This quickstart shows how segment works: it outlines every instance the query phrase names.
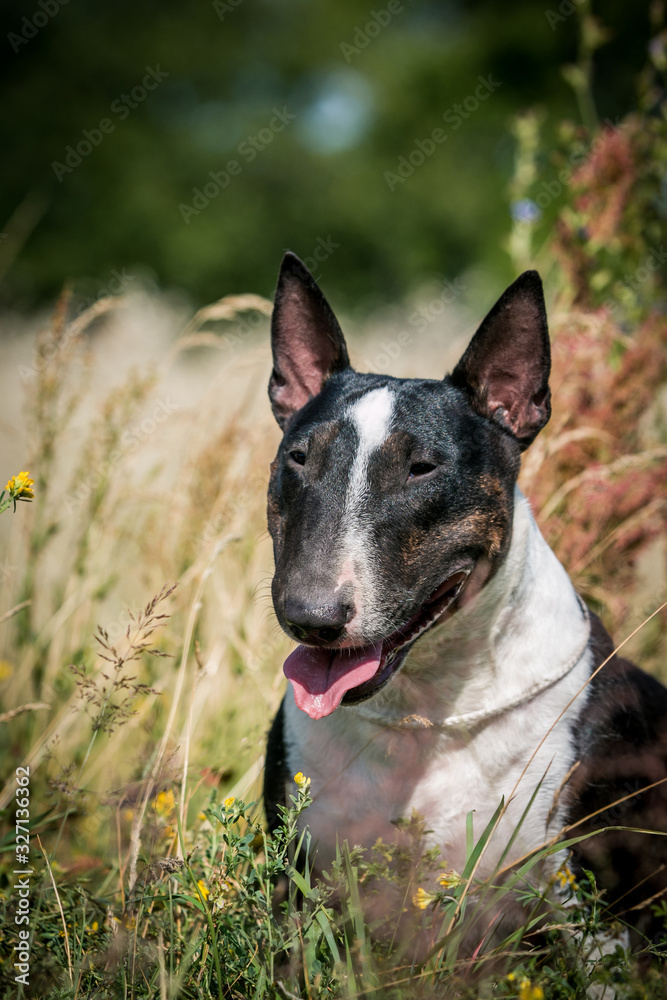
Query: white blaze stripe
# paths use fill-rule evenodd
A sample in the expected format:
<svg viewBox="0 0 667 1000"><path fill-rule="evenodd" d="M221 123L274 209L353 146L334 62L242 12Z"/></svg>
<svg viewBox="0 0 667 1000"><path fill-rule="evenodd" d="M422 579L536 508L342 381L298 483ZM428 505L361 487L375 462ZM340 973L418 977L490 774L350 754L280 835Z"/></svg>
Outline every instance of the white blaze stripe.
<svg viewBox="0 0 667 1000"><path fill-rule="evenodd" d="M368 460L372 451L381 446L389 435L393 410L393 394L387 386L372 391L365 395L349 408L346 414L354 423L359 439L359 444L350 475L346 505L348 511L353 509L366 490Z"/></svg>
<svg viewBox="0 0 667 1000"><path fill-rule="evenodd" d="M390 432L394 405L394 393L387 387L370 391L347 410L346 415L352 421L358 434L359 444L352 464L345 506L344 560L337 589L347 581L353 584L356 613L348 625L348 632L360 642L365 629L380 626L382 617L381 609L376 608L377 597L372 562L372 553L369 541L369 526L361 511L361 503L367 490L368 461L372 452L383 444Z"/></svg>

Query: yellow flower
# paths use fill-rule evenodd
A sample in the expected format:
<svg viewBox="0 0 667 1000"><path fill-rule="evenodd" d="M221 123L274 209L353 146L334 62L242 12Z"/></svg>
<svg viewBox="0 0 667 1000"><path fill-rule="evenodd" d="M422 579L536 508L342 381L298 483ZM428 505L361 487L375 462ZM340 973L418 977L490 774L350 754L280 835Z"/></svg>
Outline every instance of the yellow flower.
<svg viewBox="0 0 667 1000"><path fill-rule="evenodd" d="M519 985L518 996L519 1000L544 1000L544 993L542 988L537 985L533 986L528 978L523 978Z"/></svg>
<svg viewBox="0 0 667 1000"><path fill-rule="evenodd" d="M438 876L438 882L442 888L447 889L455 887L461 883L461 875L452 869L447 869Z"/></svg>
<svg viewBox="0 0 667 1000"><path fill-rule="evenodd" d="M413 905L420 909L426 909L432 900L432 896L422 888L420 886L413 895L412 899Z"/></svg>
<svg viewBox="0 0 667 1000"><path fill-rule="evenodd" d="M11 477L7 483L6 490L10 495L10 499L24 499L28 500L34 498L34 492L32 489L34 482L27 471L21 471L18 475Z"/></svg>
<svg viewBox="0 0 667 1000"><path fill-rule="evenodd" d="M233 807L236 800L236 796L230 796L224 799L224 808L228 810Z"/></svg>
<svg viewBox="0 0 667 1000"><path fill-rule="evenodd" d="M99 926L97 921L92 921L94 922L90 925L89 930L92 933L96 933L98 930L98 926Z"/></svg>
<svg viewBox="0 0 667 1000"><path fill-rule="evenodd" d="M294 776L294 780L300 790L305 790L309 787L310 783L310 779L306 776L300 771Z"/></svg>
<svg viewBox="0 0 667 1000"><path fill-rule="evenodd" d="M175 809L175 798L172 790L160 792L155 801L155 808L157 813L162 817L168 817Z"/></svg>
<svg viewBox="0 0 667 1000"><path fill-rule="evenodd" d="M205 901L209 895L209 890L206 885L203 879L199 879L197 883L198 888Z"/></svg>
<svg viewBox="0 0 667 1000"><path fill-rule="evenodd" d="M569 887L575 892L578 888L578 884L576 881L575 876L567 864L564 864L556 874L556 876L560 883L560 888L564 890Z"/></svg>

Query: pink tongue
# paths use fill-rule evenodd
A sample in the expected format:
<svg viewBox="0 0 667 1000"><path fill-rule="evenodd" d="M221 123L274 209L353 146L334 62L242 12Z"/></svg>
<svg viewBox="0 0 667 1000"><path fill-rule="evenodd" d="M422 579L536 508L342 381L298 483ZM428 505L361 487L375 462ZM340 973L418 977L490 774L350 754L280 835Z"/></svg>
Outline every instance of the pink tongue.
<svg viewBox="0 0 667 1000"><path fill-rule="evenodd" d="M285 675L292 683L297 706L313 719L318 719L329 715L337 708L346 692L370 680L376 673L381 661L382 641L356 651L321 649L300 645L286 659L283 668Z"/></svg>

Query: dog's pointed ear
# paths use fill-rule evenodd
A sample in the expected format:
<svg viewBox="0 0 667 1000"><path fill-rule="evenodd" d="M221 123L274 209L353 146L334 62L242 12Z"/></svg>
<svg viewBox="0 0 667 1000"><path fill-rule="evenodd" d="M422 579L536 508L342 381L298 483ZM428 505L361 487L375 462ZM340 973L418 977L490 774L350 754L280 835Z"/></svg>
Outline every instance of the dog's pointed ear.
<svg viewBox="0 0 667 1000"><path fill-rule="evenodd" d="M507 289L482 322L451 376L452 382L466 391L475 410L510 431L524 451L548 421L551 411L549 381L551 357L547 320L541 280L536 271L526 271Z"/></svg>
<svg viewBox="0 0 667 1000"><path fill-rule="evenodd" d="M269 385L269 394L273 411L278 422L284 429L290 417L321 391L326 380L333 374L349 367L347 350L341 329L329 305L309 271L297 256L288 251L283 258L275 297L271 331L273 362L273 369Z"/></svg>

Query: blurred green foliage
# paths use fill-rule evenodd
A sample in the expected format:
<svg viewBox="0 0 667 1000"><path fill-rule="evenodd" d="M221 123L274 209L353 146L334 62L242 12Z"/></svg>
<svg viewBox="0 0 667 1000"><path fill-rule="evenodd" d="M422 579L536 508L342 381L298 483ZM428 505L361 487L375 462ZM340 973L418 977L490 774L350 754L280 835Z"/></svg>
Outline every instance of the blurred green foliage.
<svg viewBox="0 0 667 1000"><path fill-rule="evenodd" d="M186 291L199 302L233 291L271 293L281 253L288 247L314 262L336 302L368 308L399 298L432 276L456 275L477 263L509 281L514 271L505 247L510 224L508 188L514 161L513 117L528 108L543 109L542 141L556 144L556 123L587 116L561 69L577 60L580 18L587 0L509 0L501 5L489 0L377 0L201 0L188 4L167 0L33 0L9 1L2 7L3 78L0 273L0 302L26 308L51 295L70 277L83 296L113 285L115 271ZM609 0L600 12L609 36L595 56L594 95L600 117L615 120L636 105L635 80L645 62L650 33L648 5ZM539 166L547 182L558 169L546 161ZM480 78L492 83L480 99Z"/></svg>

